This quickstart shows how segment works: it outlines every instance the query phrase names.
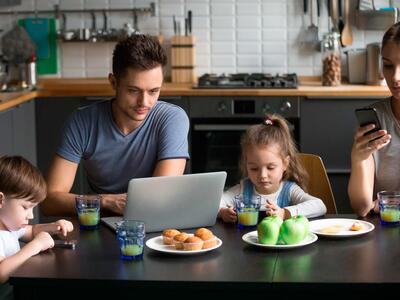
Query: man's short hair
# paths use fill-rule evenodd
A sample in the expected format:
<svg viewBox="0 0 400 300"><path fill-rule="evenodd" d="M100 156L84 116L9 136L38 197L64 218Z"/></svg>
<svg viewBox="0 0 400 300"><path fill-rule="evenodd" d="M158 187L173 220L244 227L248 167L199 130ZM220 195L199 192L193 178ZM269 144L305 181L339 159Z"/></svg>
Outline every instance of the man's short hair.
<svg viewBox="0 0 400 300"><path fill-rule="evenodd" d="M118 42L113 52L113 63L112 67L114 76L118 79L124 76L128 68L140 70L150 70L159 66L165 66L167 62L167 57L165 51L157 40L157 38L149 35L135 34Z"/></svg>

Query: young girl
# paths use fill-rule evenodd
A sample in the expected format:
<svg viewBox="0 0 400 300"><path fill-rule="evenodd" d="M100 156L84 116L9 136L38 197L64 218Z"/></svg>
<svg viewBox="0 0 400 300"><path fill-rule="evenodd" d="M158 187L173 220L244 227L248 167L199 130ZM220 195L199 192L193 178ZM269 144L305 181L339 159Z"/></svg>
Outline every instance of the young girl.
<svg viewBox="0 0 400 300"><path fill-rule="evenodd" d="M261 196L261 210L266 210L267 215L279 215L283 220L295 215L303 215L307 217L314 217L326 214L326 208L324 204L321 200L306 193L302 188L304 184L305 172L298 161L296 147L290 133L288 125L285 119L278 115L267 115L262 124L250 126L242 138L241 143L242 154L241 161L241 168L245 178L237 185L224 192L221 202L218 216L226 222L235 222L237 217L234 207L233 199L235 195L242 194L253 194Z"/></svg>
<svg viewBox="0 0 400 300"><path fill-rule="evenodd" d="M18 156L4 156L0 158L0 283L4 283L8 280L10 274L31 257L54 246L54 242L49 233L53 234L59 233L65 236L74 229L71 222L64 220L59 220L53 223L32 225L28 225L28 221L33 218L33 208L46 197L46 185L44 179L38 169L36 168L23 158ZM3 299L10 296L12 292L10 286L5 283L0 286L0 298ZM20 250L19 239L28 243Z"/></svg>
<svg viewBox="0 0 400 300"><path fill-rule="evenodd" d="M396 23L389 28L384 35L382 41L382 48L381 52L382 56L383 74L392 95L391 97L377 102L372 105L376 110L379 119L383 129L373 133L365 134L375 127L371 124L359 128L355 134L351 155L351 174L348 189L349 196L352 207L356 214L360 216L365 216L371 211L379 212L378 202L376 199L377 192L384 190L389 190L393 191L400 190L400 166L399 162L400 156L399 152L400 142L400 49L400 23Z"/></svg>

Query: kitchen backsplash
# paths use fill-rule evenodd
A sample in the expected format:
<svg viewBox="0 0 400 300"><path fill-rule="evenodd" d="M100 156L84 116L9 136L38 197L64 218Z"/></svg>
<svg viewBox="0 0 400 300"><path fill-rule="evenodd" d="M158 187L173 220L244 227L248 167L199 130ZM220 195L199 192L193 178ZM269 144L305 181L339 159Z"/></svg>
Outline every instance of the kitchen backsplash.
<svg viewBox="0 0 400 300"><path fill-rule="evenodd" d="M184 18L188 10L193 11L193 34L196 39L196 72L199 76L204 73L231 73L244 72L289 73L294 72L300 75L317 76L322 74L321 52L301 46L300 41L306 28L311 24L309 14L305 16L303 12L303 1L297 0L22 0L22 5L15 7L2 9L16 12L26 10L51 10L56 3L63 9L88 9L149 7L151 2L155 3L157 16L140 15L138 19L138 28L140 32L163 36L165 46L169 53L171 37L174 33L173 26L173 15L179 20ZM115 42L59 42L59 73L54 77L106 77L111 68L111 58ZM384 31L373 31L361 30L352 24L354 42L350 48L364 48L367 43L380 42ZM91 27L90 13L67 13L67 29ZM321 17L317 19L315 0L313 0L314 22L318 27L319 38L328 31L328 22L326 0L321 1ZM133 23L132 12L111 12L109 18L109 27L114 28L122 28L125 23ZM15 14L1 15L0 26L4 33L10 29L14 21L27 15ZM354 20L354 12L358 1L351 0L351 20ZM97 26L101 28L103 20L100 14L97 19Z"/></svg>

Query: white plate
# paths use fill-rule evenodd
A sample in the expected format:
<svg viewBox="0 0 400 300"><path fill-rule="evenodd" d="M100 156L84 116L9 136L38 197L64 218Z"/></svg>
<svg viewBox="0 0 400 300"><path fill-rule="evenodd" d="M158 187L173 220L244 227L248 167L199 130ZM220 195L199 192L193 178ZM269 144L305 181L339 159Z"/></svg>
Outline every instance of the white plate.
<svg viewBox="0 0 400 300"><path fill-rule="evenodd" d="M355 219L333 218L326 219L322 219L310 221L310 231L318 235L328 237L348 237L362 235L374 230L375 226L368 222L360 220ZM356 222L360 223L362 226L362 230L354 231L350 230L350 227ZM334 227L338 228L339 232L323 232L328 228L334 228Z"/></svg>
<svg viewBox="0 0 400 300"><path fill-rule="evenodd" d="M219 248L222 244L222 240L218 239L217 237L217 242L218 242L216 246L207 249L195 250L188 251L186 250L176 250L174 245L165 245L163 242L163 237L161 236L157 236L146 241L146 245L147 247L156 251L175 254L182 255L189 255L207 252Z"/></svg>
<svg viewBox="0 0 400 300"><path fill-rule="evenodd" d="M308 236L299 243L297 244L287 245L283 245L277 244L279 245L274 245L262 244L258 242L258 236L257 231L252 231L242 236L243 241L244 241L249 244L261 247L273 249L289 249L293 248L302 247L315 242L319 238L314 233L310 232Z"/></svg>

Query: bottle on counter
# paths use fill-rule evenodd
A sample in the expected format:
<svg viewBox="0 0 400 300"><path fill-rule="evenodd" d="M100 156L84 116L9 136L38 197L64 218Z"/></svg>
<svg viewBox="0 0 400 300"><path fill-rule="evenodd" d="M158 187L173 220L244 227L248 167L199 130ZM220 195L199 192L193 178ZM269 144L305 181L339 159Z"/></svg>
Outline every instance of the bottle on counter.
<svg viewBox="0 0 400 300"><path fill-rule="evenodd" d="M341 55L340 38L340 34L336 32L329 32L331 33L326 33L323 37L321 48L322 54L323 73L322 74L322 86L337 86L341 84Z"/></svg>
<svg viewBox="0 0 400 300"><path fill-rule="evenodd" d="M25 81L27 88L31 89L32 90L36 88L37 83L37 79L36 60L36 56L37 55L33 54L32 55L25 65Z"/></svg>

